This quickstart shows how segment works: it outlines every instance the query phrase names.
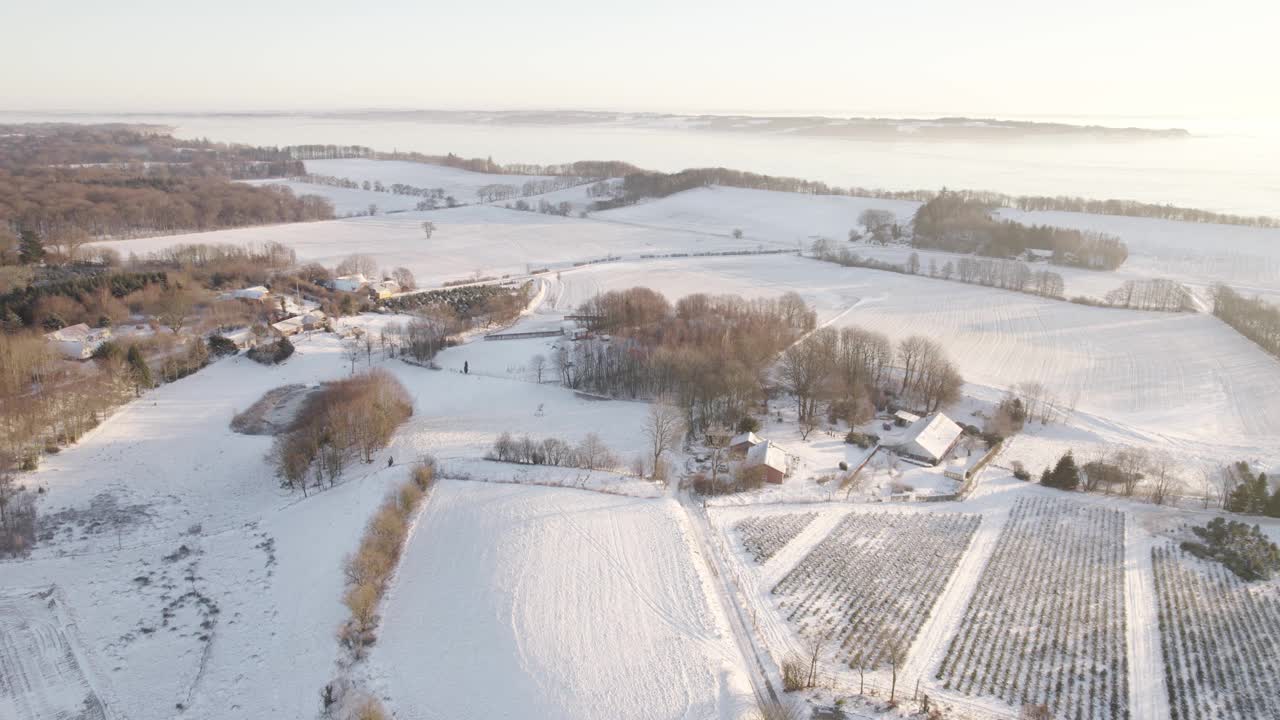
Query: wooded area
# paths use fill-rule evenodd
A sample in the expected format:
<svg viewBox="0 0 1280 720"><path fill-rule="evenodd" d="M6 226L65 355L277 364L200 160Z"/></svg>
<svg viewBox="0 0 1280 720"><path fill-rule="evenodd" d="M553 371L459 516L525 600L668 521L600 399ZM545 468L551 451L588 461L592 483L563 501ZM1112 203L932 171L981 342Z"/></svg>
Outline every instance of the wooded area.
<svg viewBox="0 0 1280 720"><path fill-rule="evenodd" d="M1220 283L1214 287L1214 315L1273 355L1280 357L1280 306L1270 304L1259 298L1246 298L1227 286Z"/></svg>
<svg viewBox="0 0 1280 720"><path fill-rule="evenodd" d="M333 218L332 203L318 196L297 197L283 187L247 185L232 180L302 175L302 163L277 149L177 140L157 128L113 125L0 125L0 235L19 237L31 233L52 254L47 260L76 261L78 248L93 239L205 230L259 224Z"/></svg>

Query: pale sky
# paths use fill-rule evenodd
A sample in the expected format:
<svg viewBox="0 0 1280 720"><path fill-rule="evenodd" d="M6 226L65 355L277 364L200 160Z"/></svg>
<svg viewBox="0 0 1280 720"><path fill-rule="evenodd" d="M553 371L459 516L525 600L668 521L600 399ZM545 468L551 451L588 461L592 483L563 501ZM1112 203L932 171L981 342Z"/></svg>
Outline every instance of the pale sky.
<svg viewBox="0 0 1280 720"><path fill-rule="evenodd" d="M563 108L644 111L859 115L922 114L1280 118L1280 56L1276 49L1280 2L1273 0L1074 0L1051 5L1041 0L833 0L784 2L697 0L570 1L292 0L0 0L0 110L183 111L384 108L496 109Z"/></svg>

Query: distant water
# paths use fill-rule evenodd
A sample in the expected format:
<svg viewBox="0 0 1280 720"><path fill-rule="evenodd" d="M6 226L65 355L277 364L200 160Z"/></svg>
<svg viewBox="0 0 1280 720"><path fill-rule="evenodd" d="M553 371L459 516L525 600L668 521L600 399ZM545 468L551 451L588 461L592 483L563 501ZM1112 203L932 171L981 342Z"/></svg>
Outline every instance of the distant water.
<svg viewBox="0 0 1280 720"><path fill-rule="evenodd" d="M299 115L43 115L0 113L0 121L145 122L176 126L177 136L266 145L317 144L359 144L379 149L489 157L501 163L562 163L577 160L623 160L648 169L671 171L691 167L716 166L823 181L833 185L901 190L944 187L990 190L1013 194L1068 195L1102 199L1120 198L1193 207L1230 213L1280 216L1280 123L1227 124L1175 119L1148 121L1114 118L1053 118L1073 123L1118 126L1183 127L1194 133L1191 138L1128 140L1074 138L969 141L902 139L882 141L613 125L548 125L448 124L390 119L338 119Z"/></svg>

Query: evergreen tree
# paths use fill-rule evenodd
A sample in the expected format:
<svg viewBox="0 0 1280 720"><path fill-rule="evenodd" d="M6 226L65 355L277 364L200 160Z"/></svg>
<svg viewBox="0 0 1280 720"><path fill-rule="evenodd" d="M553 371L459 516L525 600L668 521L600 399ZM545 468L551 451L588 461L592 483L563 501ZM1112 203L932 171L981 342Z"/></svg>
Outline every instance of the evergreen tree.
<svg viewBox="0 0 1280 720"><path fill-rule="evenodd" d="M1058 489L1067 490L1076 490L1079 484L1079 471L1073 456L1072 451L1068 450L1059 460L1052 471L1046 469L1041 478L1041 484Z"/></svg>
<svg viewBox="0 0 1280 720"><path fill-rule="evenodd" d="M1267 478L1265 472L1254 475L1247 463L1240 462L1236 464L1235 469L1241 479L1240 483L1229 495L1226 509L1231 512L1250 514L1269 514L1269 510L1273 503ZM1276 510L1280 513L1280 501L1277 501Z"/></svg>
<svg viewBox="0 0 1280 720"><path fill-rule="evenodd" d="M23 264L38 264L43 261L45 254L44 248L39 238L35 232L27 229L20 230L19 260Z"/></svg>
<svg viewBox="0 0 1280 720"><path fill-rule="evenodd" d="M1277 487L1276 491L1271 495L1266 504L1265 513L1267 517L1280 517L1280 487ZM1266 474L1261 474L1264 479Z"/></svg>
<svg viewBox="0 0 1280 720"><path fill-rule="evenodd" d="M153 387L154 383L150 369L137 346L133 345L129 349L126 357L126 361L130 369L130 376L135 388L135 394L140 396L141 390Z"/></svg>

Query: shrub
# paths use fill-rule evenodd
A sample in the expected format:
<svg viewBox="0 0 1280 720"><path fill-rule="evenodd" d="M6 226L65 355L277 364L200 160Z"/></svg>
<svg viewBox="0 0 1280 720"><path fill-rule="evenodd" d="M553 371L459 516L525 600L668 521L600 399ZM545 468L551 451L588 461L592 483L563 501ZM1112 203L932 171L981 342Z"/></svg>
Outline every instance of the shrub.
<svg viewBox="0 0 1280 720"><path fill-rule="evenodd" d="M760 423L757 418L750 416L744 416L737 422L736 429L737 433L758 432L760 429Z"/></svg>
<svg viewBox="0 0 1280 720"><path fill-rule="evenodd" d="M1247 581L1269 579L1280 567L1280 549L1263 534L1257 525L1252 526L1236 521L1226 521L1222 518L1215 518L1205 526L1192 527L1192 532L1204 542L1183 542L1181 548L1201 558L1218 561L1238 576Z"/></svg>
<svg viewBox="0 0 1280 720"><path fill-rule="evenodd" d="M1019 480L1028 481L1031 479L1031 474L1025 467L1021 461L1014 461L1012 464L1013 476Z"/></svg>
<svg viewBox="0 0 1280 720"><path fill-rule="evenodd" d="M210 353L216 356L226 356L238 354L239 350L233 341L219 334L213 334L208 339L208 346Z"/></svg>
<svg viewBox="0 0 1280 720"><path fill-rule="evenodd" d="M840 461L838 464L838 468L842 471L846 471L850 468L846 461Z"/></svg>
<svg viewBox="0 0 1280 720"><path fill-rule="evenodd" d="M802 660L794 657L791 657L783 660L781 670L782 670L783 686L785 691L790 692L805 689L807 685L808 668Z"/></svg>
<svg viewBox="0 0 1280 720"><path fill-rule="evenodd" d="M871 447L879 442L880 439L878 435L850 430L845 437L845 443L852 444L864 449Z"/></svg>
<svg viewBox="0 0 1280 720"><path fill-rule="evenodd" d="M269 365L281 363L293 354L295 347L288 338L282 337L275 342L263 344L249 350L247 356L259 363Z"/></svg>

